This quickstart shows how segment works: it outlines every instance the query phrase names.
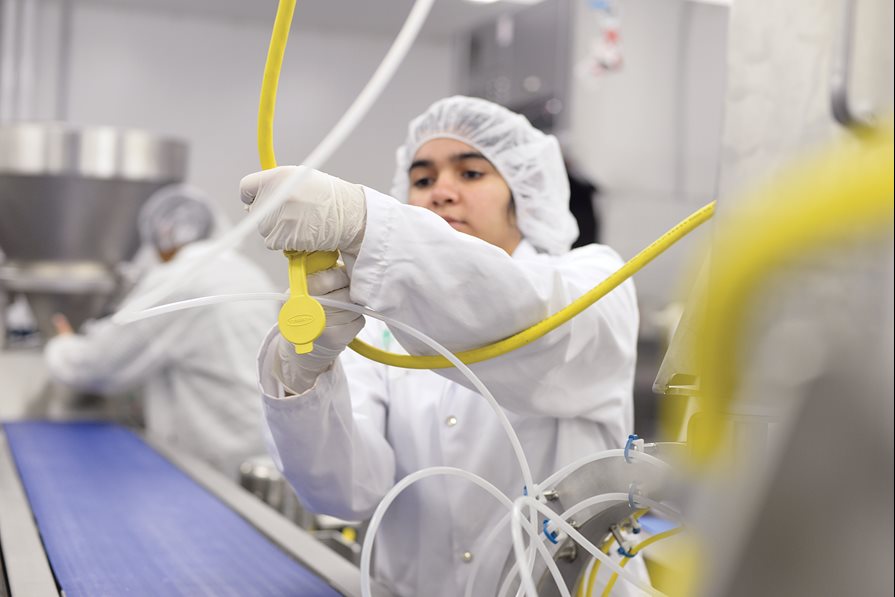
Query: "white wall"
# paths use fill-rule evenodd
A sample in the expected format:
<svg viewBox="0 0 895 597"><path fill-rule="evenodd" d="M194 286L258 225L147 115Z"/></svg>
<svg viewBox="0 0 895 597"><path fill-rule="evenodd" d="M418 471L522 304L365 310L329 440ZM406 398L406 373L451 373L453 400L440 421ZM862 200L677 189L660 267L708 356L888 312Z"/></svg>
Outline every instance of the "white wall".
<svg viewBox="0 0 895 597"><path fill-rule="evenodd" d="M71 82L68 120L75 124L97 124L142 128L183 138L190 143L189 182L206 190L223 205L231 221L243 216L238 196L238 183L242 175L258 169L256 126L258 96L270 32L270 24L175 15L76 3L71 57ZM304 158L350 104L392 42L390 37L304 31L297 17L287 52L279 88L275 137L278 161L282 164L294 163ZM346 179L388 191L394 165L394 150L403 138L408 120L436 99L451 92L451 50L449 42L418 42L397 76L361 126L324 168ZM283 258L265 251L259 240L254 237L243 246L283 285L287 282ZM42 56L44 79L38 83L46 95L56 92L51 35ZM52 23L52 7L46 7L45 23Z"/></svg>
<svg viewBox="0 0 895 597"><path fill-rule="evenodd" d="M684 217L715 197L724 102L727 7L675 0L629 0L622 4L621 27L624 61L623 70L597 78L575 73L570 84L570 146L577 165L601 185L600 206L603 217L603 240L628 259ZM651 316L682 292L680 286L685 266L707 231L702 231L681 242L635 277L644 320L643 334L652 334ZM584 1L574 0L572 65L584 60L596 33L595 17Z"/></svg>
<svg viewBox="0 0 895 597"><path fill-rule="evenodd" d="M727 120L723 140L724 150L721 175L721 187L725 195L744 191L757 181L766 179L795 159L813 148L831 143L835 139L850 139L852 135L833 119L830 100L831 70L842 20L840 1L834 0L791 0L780 7L770 0L736 3L733 9L734 26L730 40L729 67L731 84L727 94ZM893 99L893 4L885 0L858 2L853 30L853 63L849 89L851 107L860 113L862 108L880 115L891 114ZM767 18L770 10L774 10L775 18Z"/></svg>

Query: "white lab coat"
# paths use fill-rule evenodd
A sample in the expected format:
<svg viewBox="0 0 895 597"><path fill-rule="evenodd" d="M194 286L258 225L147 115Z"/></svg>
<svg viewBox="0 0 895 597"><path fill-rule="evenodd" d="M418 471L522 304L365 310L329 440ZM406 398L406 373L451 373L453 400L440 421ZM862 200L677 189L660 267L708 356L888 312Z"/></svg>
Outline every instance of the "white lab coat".
<svg viewBox="0 0 895 597"><path fill-rule="evenodd" d="M279 307L274 302L242 301L186 310L125 325L117 325L106 319L97 321L83 334L54 337L45 348L46 362L51 376L58 381L82 391L101 393L120 393L142 385L147 433L155 439L203 459L235 480L242 460L264 453L263 428L257 396L257 382L254 359L258 347ZM184 280L178 291L168 302L208 295L274 291L271 282L257 266L241 255L228 251ZM171 262L157 266L142 279L123 302L135 300L159 284L178 261L200 250L205 243L194 243L183 248Z"/></svg>
<svg viewBox="0 0 895 597"><path fill-rule="evenodd" d="M275 328L262 346L258 361L265 407L276 459L306 506L315 511L355 520L369 517L385 493L400 479L417 470L435 465L464 468L485 478L511 497L523 494L523 478L507 438L490 406L454 370L422 371L395 369L365 360L350 350L303 395L287 397L271 372L276 353ZM540 255L524 240L512 257L499 248L455 231L435 214L367 189L367 223L363 245L355 262L350 264L352 300L420 329L455 351L496 341L537 322L571 302L623 264L618 255L606 246L590 245L559 256ZM571 322L524 348L472 367L500 403L519 436L536 481L585 454L622 446L633 427L632 395L638 316L633 283L627 282ZM478 487L462 479L438 477L417 482L394 502L376 538L375 575L402 596L462 596L472 559L484 558L475 595L493 595L510 546L509 532L487 553L481 552L483 538L506 510ZM360 337L380 347L428 354L432 352L370 320Z"/></svg>

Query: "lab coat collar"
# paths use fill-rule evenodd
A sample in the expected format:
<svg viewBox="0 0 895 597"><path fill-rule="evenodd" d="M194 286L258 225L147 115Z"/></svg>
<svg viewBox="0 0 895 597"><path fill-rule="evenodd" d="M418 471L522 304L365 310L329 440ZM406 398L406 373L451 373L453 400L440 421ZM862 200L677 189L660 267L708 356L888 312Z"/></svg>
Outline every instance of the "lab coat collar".
<svg viewBox="0 0 895 597"><path fill-rule="evenodd" d="M539 253L530 242L523 238L517 246L512 255L513 259L526 258L535 256Z"/></svg>

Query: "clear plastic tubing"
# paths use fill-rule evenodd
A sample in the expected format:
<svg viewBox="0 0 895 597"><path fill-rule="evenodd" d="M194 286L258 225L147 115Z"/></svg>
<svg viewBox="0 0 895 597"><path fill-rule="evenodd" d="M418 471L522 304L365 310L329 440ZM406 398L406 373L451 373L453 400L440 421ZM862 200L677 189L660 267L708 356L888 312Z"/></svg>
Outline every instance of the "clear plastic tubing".
<svg viewBox="0 0 895 597"><path fill-rule="evenodd" d="M514 500L512 514L512 527L513 547L517 563L525 558L525 549L522 533L522 508L526 506L535 509L555 522L559 528L594 557L598 559L605 565L633 585L647 594L660 596L664 595L611 560L609 556L605 554L590 542L565 520L554 511L529 496L523 496ZM525 571L521 576L522 586L529 597L537 597L537 591L530 571ZM619 494L624 496L624 501L628 499L628 494ZM604 496L595 496L599 499Z"/></svg>
<svg viewBox="0 0 895 597"><path fill-rule="evenodd" d="M371 597L371 559L373 543L380 524L390 505L398 495L413 484L428 477L437 476L454 476L466 479L480 486L508 509L513 509L513 504L506 495L486 480L468 471L452 467L430 467L411 474L400 480L383 498L377 507L371 519L362 548L360 568L361 572L361 590L363 597ZM563 597L570 597L557 566L544 545L538 538L537 528L525 527L520 522L519 527L524 528L528 531L545 561Z"/></svg>
<svg viewBox="0 0 895 597"><path fill-rule="evenodd" d="M582 467L593 462L624 456L624 449L613 449L600 452L583 457L575 461L553 473L536 487L551 488ZM629 451L629 458L654 465L664 470L670 470L670 465L660 459L645 453L636 451ZM483 544L483 551L487 551L500 532L510 520L511 513L509 513L495 525ZM467 582L465 597L471 597L474 584L482 559L480 558L475 561ZM656 506L656 510L676 515L673 511L666 507L641 496L637 496L637 502L651 502L647 506L652 507ZM510 576L516 572L515 568L510 572Z"/></svg>
<svg viewBox="0 0 895 597"><path fill-rule="evenodd" d="M531 471L519 440L506 415L488 389L471 370L452 353L432 338L408 325L356 304L343 302L323 297L316 297L322 305L351 311L382 320L388 325L412 335L452 362L467 378L492 407L507 435L519 463L526 486L534 487ZM184 300L137 312L120 313L124 322L132 322L181 310L228 302L244 300L283 300L287 297L285 293L243 293L241 294L218 295Z"/></svg>
<svg viewBox="0 0 895 597"><path fill-rule="evenodd" d="M364 88L334 127L314 150L300 163L310 168L318 168L324 164L365 116L400 66L426 20L434 0L416 0L405 22L389 50ZM249 234L255 231L262 219L275 211L287 198L290 190L306 176L307 169L299 169L289 176L271 197L225 234L187 260L183 260L176 269L172 267L172 277L165 281L150 293L128 305L113 316L113 321L123 322L136 311L146 309L164 300L178 287L179 283L198 268L213 261L217 255L226 250L236 247Z"/></svg>

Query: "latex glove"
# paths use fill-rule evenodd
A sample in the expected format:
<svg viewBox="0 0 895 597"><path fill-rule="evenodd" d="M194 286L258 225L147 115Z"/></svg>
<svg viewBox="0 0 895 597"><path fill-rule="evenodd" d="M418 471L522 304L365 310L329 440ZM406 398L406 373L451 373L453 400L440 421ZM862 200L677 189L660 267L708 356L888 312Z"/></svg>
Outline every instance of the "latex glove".
<svg viewBox="0 0 895 597"><path fill-rule="evenodd" d="M323 306L326 316L326 326L320 337L314 341L314 348L310 353L301 355L297 354L293 345L280 335L277 341L278 358L273 365L273 375L291 392L299 395L314 386L319 375L330 368L338 356L363 328L365 321L362 315L350 311ZM309 294L349 302L349 278L343 268L335 268L307 276Z"/></svg>
<svg viewBox="0 0 895 597"><path fill-rule="evenodd" d="M288 190L285 202L271 214L264 218L259 225L259 231L264 238L266 247L273 250L320 251L338 250L356 256L362 241L366 218L366 203L362 187L313 169L307 169L308 173L296 187ZM246 204L255 206L263 204L284 184L285 180L298 170L307 168L301 166L284 166L251 174L243 178L240 184L241 199Z"/></svg>

